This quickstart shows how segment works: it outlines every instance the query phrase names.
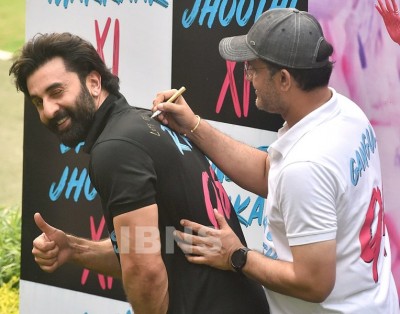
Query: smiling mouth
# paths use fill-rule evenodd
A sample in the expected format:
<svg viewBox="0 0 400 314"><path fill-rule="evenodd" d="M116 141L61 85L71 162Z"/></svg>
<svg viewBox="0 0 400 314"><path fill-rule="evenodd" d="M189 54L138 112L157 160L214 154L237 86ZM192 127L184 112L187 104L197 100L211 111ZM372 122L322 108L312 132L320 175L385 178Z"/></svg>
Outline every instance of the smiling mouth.
<svg viewBox="0 0 400 314"><path fill-rule="evenodd" d="M68 116L66 116L62 118L55 123L55 126L58 132L64 132L69 128L70 124L70 123L67 122L70 121L70 117Z"/></svg>
<svg viewBox="0 0 400 314"><path fill-rule="evenodd" d="M63 124L68 118L69 117L65 117L57 121L56 125L57 127Z"/></svg>

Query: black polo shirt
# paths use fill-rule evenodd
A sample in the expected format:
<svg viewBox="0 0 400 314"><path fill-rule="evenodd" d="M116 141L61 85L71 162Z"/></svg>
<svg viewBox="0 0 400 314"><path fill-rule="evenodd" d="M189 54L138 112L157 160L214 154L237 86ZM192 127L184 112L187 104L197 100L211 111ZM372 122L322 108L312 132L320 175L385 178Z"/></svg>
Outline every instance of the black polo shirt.
<svg viewBox="0 0 400 314"><path fill-rule="evenodd" d="M90 161L89 172L92 183L100 196L106 221L117 256L118 252L112 219L117 215L157 203L159 213L159 228L161 239L162 257L167 269L169 284L169 313L179 314L214 313L218 314L269 313L266 298L262 287L244 276L230 271L222 271L206 266L189 263L182 252L173 241L172 234L173 229L183 230L179 222L183 217L211 227L214 221L213 208L217 208L226 218L229 224L244 244L245 240L233 207L225 191L213 172L207 159L187 138L174 132L150 117L151 111L131 107L122 96L110 95L97 111L94 123L87 138L85 150L90 153Z"/></svg>

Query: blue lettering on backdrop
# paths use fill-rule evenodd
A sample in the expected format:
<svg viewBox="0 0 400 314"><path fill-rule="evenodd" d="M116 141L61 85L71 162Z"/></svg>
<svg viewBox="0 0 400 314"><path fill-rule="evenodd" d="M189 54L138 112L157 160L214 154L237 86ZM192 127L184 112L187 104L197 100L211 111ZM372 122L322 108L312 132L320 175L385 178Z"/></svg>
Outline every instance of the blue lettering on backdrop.
<svg viewBox="0 0 400 314"><path fill-rule="evenodd" d="M65 144L60 144L60 150L61 154L64 154L71 150L71 148L67 146L63 145ZM78 154L80 150L84 145L84 142L82 142L78 144L74 149L76 154Z"/></svg>
<svg viewBox="0 0 400 314"><path fill-rule="evenodd" d="M187 9L183 12L182 19L182 26L185 28L189 28L198 17L198 25L202 26L208 16L207 27L211 29L218 13L218 19L221 26L226 27L229 25L234 17L238 25L242 27L247 25L254 10L256 9L254 17L254 23L265 10L266 0L260 0L257 7L255 7L255 0L206 0L196 0L191 10ZM282 8L290 7L295 8L297 4L297 0L273 0L271 6L267 9ZM244 8L246 4L248 8Z"/></svg>
<svg viewBox="0 0 400 314"><path fill-rule="evenodd" d="M265 200L263 197L257 196L256 200L254 204L251 212L248 219L248 225L251 225L253 220L257 219L258 225L261 226L263 217L264 206L265 204Z"/></svg>
<svg viewBox="0 0 400 314"><path fill-rule="evenodd" d="M277 259L278 258L277 254L274 250L274 249L270 247L265 243L263 243L263 247L264 253L265 256L273 259Z"/></svg>
<svg viewBox="0 0 400 314"><path fill-rule="evenodd" d="M278 256L274 248L270 247L266 241L263 241L263 254L268 257L273 259L277 259L278 257ZM267 226L268 222L268 217L264 217L263 222L263 224L265 235L266 240L272 243L272 235Z"/></svg>
<svg viewBox="0 0 400 314"><path fill-rule="evenodd" d="M73 189L75 189L73 200L77 203L83 190L85 196L87 200L91 201L97 196L97 191L93 188L91 188L91 182L86 168L83 169L79 176L79 170L75 167L69 178L69 174L69 168L70 167L66 166L60 179L57 186L55 182L51 184L49 192L49 198L54 201L58 200L65 188L65 198L69 199L71 195Z"/></svg>
<svg viewBox="0 0 400 314"><path fill-rule="evenodd" d="M371 153L373 154L377 146L377 141L374 133L370 125L369 128L362 134L361 139L360 146L355 153L355 157L350 159L350 177L353 185L356 186L358 183L359 179L362 175L362 172L366 171L369 166L369 160L372 158Z"/></svg>
<svg viewBox="0 0 400 314"><path fill-rule="evenodd" d="M247 209L250 204L251 199L250 197L246 197L242 203L241 200L241 196L240 194L236 196L236 200L233 203L234 208L237 215L240 223L246 227L246 228L252 225L253 221L256 219L259 226L261 226L262 223L264 207L265 203L265 199L259 196L257 196L252 208L248 219L247 220L240 214L246 209Z"/></svg>
<svg viewBox="0 0 400 314"><path fill-rule="evenodd" d="M114 251L117 254L119 254L119 251L117 241L115 230L113 230L110 235L110 239L112 243Z"/></svg>
<svg viewBox="0 0 400 314"><path fill-rule="evenodd" d="M248 227L249 224L248 224L247 220L242 217L241 213L248 208L248 207L250 203L250 197L246 197L242 203L241 200L241 195L237 195L236 198L236 199L233 203L234 208L237 215L240 223L245 226Z"/></svg>
<svg viewBox="0 0 400 314"><path fill-rule="evenodd" d="M80 196L82 192L83 192L87 200L90 201L94 200L98 192L91 186L91 182L86 168L82 169L82 170L79 176L79 170L75 167L70 175L70 170L68 166L66 166L58 182L58 184L55 182L52 183L49 190L49 198L53 201L57 201L65 189L65 198L69 199L74 188L75 190L73 200L76 202L78 202ZM71 150L71 148L60 143L60 150L61 154L65 154ZM74 148L75 153L78 154L85 143L83 141Z"/></svg>
<svg viewBox="0 0 400 314"><path fill-rule="evenodd" d="M162 7L167 8L169 5L168 1L164 0L143 0L144 3L148 3L151 6L155 3L162 6ZM74 0L54 0L54 5L58 6L62 3L64 8L67 9L69 4L73 4ZM103 5L105 8L107 5L107 0L93 0L90 2L95 2L100 5ZM111 0L111 2L113 2L117 4L118 5L122 4L125 0ZM88 6L90 1L91 0L80 0L81 5L82 3L86 6ZM126 2L128 1L131 3L135 2L135 4L140 0L126 0ZM53 3L53 0L48 0L48 3L51 4Z"/></svg>
<svg viewBox="0 0 400 314"><path fill-rule="evenodd" d="M252 225L253 221L257 220L258 225L261 226L263 218L263 213L265 204L265 200L263 197L259 196L256 198L253 205L248 219L245 219L242 214L249 206L251 201L251 197L247 196L242 202L242 195L238 194L233 202L232 196L228 196L231 200L240 223L246 227L246 228ZM211 167L215 173L219 182L223 183L224 181L231 182L231 179L224 174L216 165L209 160ZM269 146L260 146L256 148L266 152Z"/></svg>

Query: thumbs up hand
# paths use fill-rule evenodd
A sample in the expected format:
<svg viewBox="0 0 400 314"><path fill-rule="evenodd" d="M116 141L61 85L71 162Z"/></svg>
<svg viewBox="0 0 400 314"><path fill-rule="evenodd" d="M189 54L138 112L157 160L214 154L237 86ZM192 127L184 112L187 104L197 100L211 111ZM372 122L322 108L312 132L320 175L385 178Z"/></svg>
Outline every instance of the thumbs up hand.
<svg viewBox="0 0 400 314"><path fill-rule="evenodd" d="M42 270L49 272L53 272L62 265L70 260L72 255L72 250L69 243L67 234L60 230L53 227L46 222L39 213L35 213L34 218L36 224L43 233L33 241L33 246L32 253L36 262Z"/></svg>

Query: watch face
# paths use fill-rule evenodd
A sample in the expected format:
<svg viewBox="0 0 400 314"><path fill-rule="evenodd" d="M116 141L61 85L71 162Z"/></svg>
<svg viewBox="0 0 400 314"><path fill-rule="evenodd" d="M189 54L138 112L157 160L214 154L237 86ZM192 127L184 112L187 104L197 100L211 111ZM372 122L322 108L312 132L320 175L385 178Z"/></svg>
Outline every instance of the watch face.
<svg viewBox="0 0 400 314"><path fill-rule="evenodd" d="M242 248L237 250L232 254L231 259L231 264L233 268L237 271L240 271L244 266L247 260L247 253L249 249L245 248Z"/></svg>

